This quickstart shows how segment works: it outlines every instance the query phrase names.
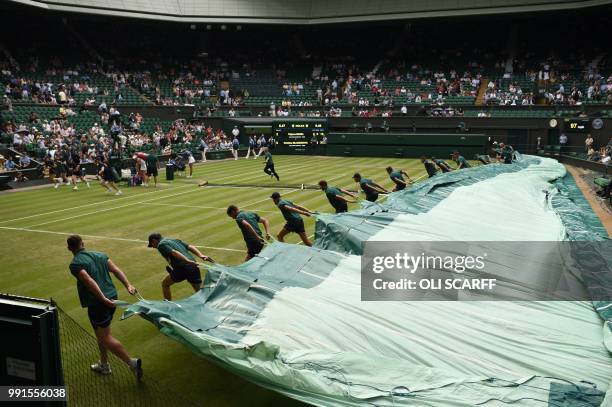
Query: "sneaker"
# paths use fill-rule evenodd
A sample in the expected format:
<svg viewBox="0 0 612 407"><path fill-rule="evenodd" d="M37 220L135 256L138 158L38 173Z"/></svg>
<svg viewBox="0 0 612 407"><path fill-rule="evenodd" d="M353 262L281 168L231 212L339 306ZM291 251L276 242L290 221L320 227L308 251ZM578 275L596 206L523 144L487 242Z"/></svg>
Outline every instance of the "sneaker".
<svg viewBox="0 0 612 407"><path fill-rule="evenodd" d="M112 191L111 189L106 189L105 193L109 194L113 192Z"/></svg>
<svg viewBox="0 0 612 407"><path fill-rule="evenodd" d="M54 186L55 190L56 189L61 185L57 183L56 183Z"/></svg>
<svg viewBox="0 0 612 407"><path fill-rule="evenodd" d="M123 195L121 191L120 190L114 195L119 196Z"/></svg>
<svg viewBox="0 0 612 407"><path fill-rule="evenodd" d="M75 185L72 189L73 191L77 191L78 189L77 185L76 187Z"/></svg>
<svg viewBox="0 0 612 407"><path fill-rule="evenodd" d="M110 375L112 372L109 363L104 364L99 361L96 363L91 365L90 367L93 372L104 375Z"/></svg>
<svg viewBox="0 0 612 407"><path fill-rule="evenodd" d="M187 175L186 178L192 178L192 175Z"/></svg>
<svg viewBox="0 0 612 407"><path fill-rule="evenodd" d="M90 183L88 182L86 184L88 189L89 187L90 189Z"/></svg>
<svg viewBox="0 0 612 407"><path fill-rule="evenodd" d="M134 374L137 380L141 380L143 375L142 363L141 359L138 359L134 358L130 360L129 366L130 368Z"/></svg>

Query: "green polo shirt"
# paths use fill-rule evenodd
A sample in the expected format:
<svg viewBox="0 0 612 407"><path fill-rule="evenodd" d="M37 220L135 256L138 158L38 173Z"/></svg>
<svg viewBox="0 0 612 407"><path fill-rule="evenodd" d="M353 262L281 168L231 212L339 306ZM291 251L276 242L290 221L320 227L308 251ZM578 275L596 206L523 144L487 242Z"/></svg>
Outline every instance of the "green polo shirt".
<svg viewBox="0 0 612 407"><path fill-rule="evenodd" d="M282 214L286 221L291 222L297 221L301 220L301 216L298 213L288 210L287 207L294 207L294 206L293 202L286 200L280 200L277 206L281 211Z"/></svg>
<svg viewBox="0 0 612 407"><path fill-rule="evenodd" d="M393 171L392 171L389 175L392 181L393 181L394 178L399 179L399 180L404 181L403 175L402 175L401 171L397 170Z"/></svg>
<svg viewBox="0 0 612 407"><path fill-rule="evenodd" d="M367 185L371 185L372 181L371 180L363 177L359 183L366 196L367 199L371 198L372 199L376 199L374 198L378 197L378 193L370 189L365 187Z"/></svg>
<svg viewBox="0 0 612 407"><path fill-rule="evenodd" d="M268 151L266 151L264 155L265 159L266 159L266 163L268 166L272 166L274 164L273 161L271 153Z"/></svg>
<svg viewBox="0 0 612 407"><path fill-rule="evenodd" d="M158 158L156 154L150 154L146 157L146 161L147 167L150 167L157 168L158 160Z"/></svg>
<svg viewBox="0 0 612 407"><path fill-rule="evenodd" d="M188 249L188 244L180 240L176 239L171 239L163 238L159 243L157 249L160 253L168 262L173 268L181 267L186 262L176 258L171 254L173 250L176 250L188 259L192 261L195 261L194 257L191 254Z"/></svg>
<svg viewBox="0 0 612 407"><path fill-rule="evenodd" d="M81 270L85 270L87 273L98 285L103 294L109 299L113 299L117 298L117 291L112 281L108 264L109 257L104 253L93 251L82 250L75 254L69 267L70 271L77 279L77 289L81 305L83 308L102 304L99 300L77 277Z"/></svg>
<svg viewBox="0 0 612 407"><path fill-rule="evenodd" d="M471 166L463 156L459 156L456 161L457 164L462 168L470 168Z"/></svg>
<svg viewBox="0 0 612 407"><path fill-rule="evenodd" d="M244 240L248 242L254 242L258 241L252 234L248 228L241 223L244 219L248 224L251 225L258 235L263 238L261 230L259 227L258 223L260 219L259 215L253 212L240 211L235 219L242 232Z"/></svg>
<svg viewBox="0 0 612 407"><path fill-rule="evenodd" d="M326 196L328 199L331 205L335 208L340 204L343 202L335 197L343 195L342 194L341 192L338 188L334 187L327 187L325 191Z"/></svg>

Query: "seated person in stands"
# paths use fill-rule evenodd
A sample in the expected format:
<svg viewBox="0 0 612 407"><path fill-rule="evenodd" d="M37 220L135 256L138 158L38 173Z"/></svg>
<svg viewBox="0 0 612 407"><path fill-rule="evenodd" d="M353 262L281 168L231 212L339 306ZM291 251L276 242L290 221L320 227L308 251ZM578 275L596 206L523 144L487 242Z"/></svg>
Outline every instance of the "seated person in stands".
<svg viewBox="0 0 612 407"><path fill-rule="evenodd" d="M599 191L596 192L597 195L603 199L609 199L612 188L612 181Z"/></svg>
<svg viewBox="0 0 612 407"><path fill-rule="evenodd" d="M19 166L22 168L26 168L30 166L31 160L27 153L25 153L20 157L19 162Z"/></svg>
<svg viewBox="0 0 612 407"><path fill-rule="evenodd" d="M5 161L4 165L4 169L7 171L11 171L15 170L16 166L12 159L10 157Z"/></svg>
<svg viewBox="0 0 612 407"><path fill-rule="evenodd" d="M25 182L30 180L20 171L16 173L15 182Z"/></svg>

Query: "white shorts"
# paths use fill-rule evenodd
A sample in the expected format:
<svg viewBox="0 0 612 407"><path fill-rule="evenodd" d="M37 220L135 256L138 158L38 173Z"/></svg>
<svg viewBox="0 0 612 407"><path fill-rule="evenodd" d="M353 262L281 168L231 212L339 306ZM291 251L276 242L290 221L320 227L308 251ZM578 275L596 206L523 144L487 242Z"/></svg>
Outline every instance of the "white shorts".
<svg viewBox="0 0 612 407"><path fill-rule="evenodd" d="M193 155L190 155L188 160L188 164L192 164L196 162L195 157L194 159Z"/></svg>

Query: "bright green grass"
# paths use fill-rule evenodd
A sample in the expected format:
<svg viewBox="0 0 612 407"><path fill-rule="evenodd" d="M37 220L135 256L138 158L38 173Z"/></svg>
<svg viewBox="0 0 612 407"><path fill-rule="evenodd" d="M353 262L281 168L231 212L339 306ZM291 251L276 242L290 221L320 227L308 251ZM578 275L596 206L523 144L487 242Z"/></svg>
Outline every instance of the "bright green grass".
<svg viewBox="0 0 612 407"><path fill-rule="evenodd" d="M79 192L72 192L68 186L0 194L0 237L1 241L0 291L21 295L53 299L80 324L90 330L85 310L79 306L74 279L67 269L72 256L66 249L66 234L82 234L87 248L105 252L119 265L146 299L161 300L161 281L165 276L165 262L155 249L147 249L145 242L149 233L154 231L203 247L202 251L224 264L234 265L243 262L245 245L238 227L224 212L230 203L270 219L274 236L282 227L285 221L269 197L274 188L195 187L197 182L204 179L217 183L276 185L263 171L263 159L206 162L196 166L193 180L180 177L170 184L163 180L158 188L122 188L125 196L119 197L105 194L103 188L94 182L89 190L81 184ZM112 327L115 335L131 353L142 358L146 376L200 405L277 405L294 403L282 396L254 385L193 354L185 347L159 333L153 325L136 317L122 322L117 315ZM274 156L275 165L283 184L315 184L321 179L327 179L330 184L349 189L357 189L350 176L356 171L391 189L392 185L384 169L389 165L407 170L413 178L425 179L424 170L419 160L379 158L354 158L298 156ZM281 195L313 210L328 212L332 209L321 190L280 189ZM173 285L173 296L178 299L191 295L192 289L187 283ZM306 228L309 235L314 234L314 219L306 218ZM118 282L120 299L133 301ZM291 233L286 240L295 244L300 238Z"/></svg>

